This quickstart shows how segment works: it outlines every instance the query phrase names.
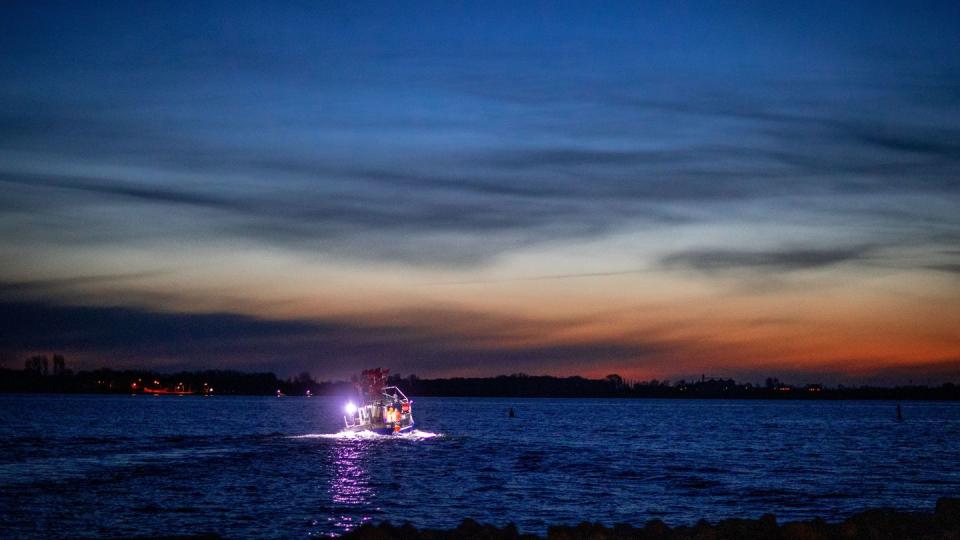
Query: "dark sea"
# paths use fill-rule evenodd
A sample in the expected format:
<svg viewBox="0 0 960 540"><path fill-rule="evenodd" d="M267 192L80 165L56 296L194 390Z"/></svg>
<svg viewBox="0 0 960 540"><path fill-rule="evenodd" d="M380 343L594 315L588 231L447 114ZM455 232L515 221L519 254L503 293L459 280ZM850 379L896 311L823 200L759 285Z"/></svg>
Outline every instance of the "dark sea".
<svg viewBox="0 0 960 540"><path fill-rule="evenodd" d="M960 496L960 403L902 402L904 421L898 423L894 401L787 401L413 398L418 431L399 437L351 437L340 434L343 402L331 398L275 397L28 396L4 395L0 397L0 529L4 538L90 537L218 533L230 538L296 538L337 535L366 522L407 522L426 527L454 527L465 517L499 525L514 521L521 531L544 534L548 525L592 521L640 525L655 517L674 525L775 513L780 521L821 517L835 521L867 507L885 506L930 511L939 496ZM518 417L507 418L510 406Z"/></svg>

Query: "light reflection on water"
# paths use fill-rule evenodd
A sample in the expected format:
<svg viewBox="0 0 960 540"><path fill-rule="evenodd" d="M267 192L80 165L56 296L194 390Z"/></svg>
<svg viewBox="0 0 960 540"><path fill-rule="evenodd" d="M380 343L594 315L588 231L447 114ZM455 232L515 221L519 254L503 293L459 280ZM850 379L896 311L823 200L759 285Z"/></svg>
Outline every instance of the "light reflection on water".
<svg viewBox="0 0 960 540"><path fill-rule="evenodd" d="M317 433L289 436L288 439L309 440L330 440L333 446L329 447L329 461L332 466L333 474L329 481L328 490L332 504L325 529L312 532L309 535L338 536L375 519L374 514L382 513L382 509L373 502L377 496L376 482L371 479L370 462L376 460L375 450L388 450L392 445L405 441L420 441L441 437L439 433L417 430L413 430L399 434L379 434L368 431L344 431L334 433ZM311 524L318 527L319 522L315 520Z"/></svg>
<svg viewBox="0 0 960 540"><path fill-rule="evenodd" d="M335 527L346 532L368 521L372 520L372 516L360 512L359 517L351 510L364 509L370 510L370 501L375 495L374 491L370 484L369 473L364 466L363 461L369 443L362 440L343 439L338 442L333 450L334 474L330 483L330 490L331 498L334 504L334 515L330 518Z"/></svg>

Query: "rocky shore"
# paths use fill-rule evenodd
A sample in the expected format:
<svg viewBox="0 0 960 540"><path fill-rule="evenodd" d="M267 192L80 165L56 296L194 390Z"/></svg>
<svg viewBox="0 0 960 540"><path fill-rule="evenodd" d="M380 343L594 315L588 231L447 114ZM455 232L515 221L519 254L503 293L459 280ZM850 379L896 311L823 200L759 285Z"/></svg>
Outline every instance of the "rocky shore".
<svg viewBox="0 0 960 540"><path fill-rule="evenodd" d="M547 530L546 540L704 540L742 539L785 540L913 540L960 540L960 498L940 498L933 513L900 511L886 508L868 510L854 515L839 523L828 523L819 519L779 524L774 515L768 514L758 519L726 519L714 524L702 520L695 525L671 527L659 520L653 520L640 527L620 524L610 527L585 522L575 526L552 526ZM538 535L520 534L512 523L500 528L466 519L457 528L449 530L417 529L409 524L395 526L388 523L361 526L342 538L352 540L537 540L544 538Z"/></svg>

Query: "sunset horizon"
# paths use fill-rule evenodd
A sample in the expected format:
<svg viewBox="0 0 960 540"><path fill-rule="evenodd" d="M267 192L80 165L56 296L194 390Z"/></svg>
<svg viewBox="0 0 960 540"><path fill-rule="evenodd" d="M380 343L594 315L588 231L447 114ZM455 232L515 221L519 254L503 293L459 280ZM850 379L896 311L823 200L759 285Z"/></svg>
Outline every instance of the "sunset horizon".
<svg viewBox="0 0 960 540"><path fill-rule="evenodd" d="M479 4L335 5L312 11L290 4L91 6L12 4L0 38L0 367L19 368L31 354L64 354L75 369L231 369L342 378L372 365L423 377L484 376L517 373L671 379L707 376L852 384L934 384L960 381L960 107L956 4L934 3L919 11L906 4L782 7L753 3L734 9L655 2L648 4L517 6L502 10Z"/></svg>

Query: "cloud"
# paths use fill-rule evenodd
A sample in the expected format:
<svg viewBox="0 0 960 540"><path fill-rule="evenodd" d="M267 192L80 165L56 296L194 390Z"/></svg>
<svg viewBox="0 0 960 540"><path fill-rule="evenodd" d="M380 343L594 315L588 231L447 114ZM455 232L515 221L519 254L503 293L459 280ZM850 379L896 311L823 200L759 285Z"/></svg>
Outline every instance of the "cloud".
<svg viewBox="0 0 960 540"><path fill-rule="evenodd" d="M824 365L801 368L778 365L745 367L730 372L737 380L762 384L766 377L775 377L786 383L799 384L820 383L830 385L843 384L854 387L864 385L887 386L912 384L938 386L947 382L960 383L960 358L938 358L936 359L918 360L902 365L885 364L871 367L863 365L862 361L853 358L848 362L838 362L846 365L842 368L833 368Z"/></svg>
<svg viewBox="0 0 960 540"><path fill-rule="evenodd" d="M690 10L689 17L673 17L674 7L533 10L518 17L484 9L371 10L345 4L330 11L206 7L186 19L179 10L85 9L81 15L32 8L9 18L0 65L0 299L0 343L10 348L67 348L114 362L117 353L198 366L214 361L286 370L390 359L410 369L519 371L529 366L581 366L611 358L670 363L688 345L649 338L562 343L504 338L552 335L556 324L470 312L422 313L409 306L394 319L268 320L228 313L168 313L148 306L184 305L178 279L160 280L163 290L135 291L140 275L87 275L90 266L121 269L171 251L172 276L196 259L190 275L202 284L212 253L225 248L279 254L278 259L326 264L367 276L406 265L448 276L442 284L483 283L455 273L549 250L565 250L610 236L640 239L617 255L628 273L645 264L644 253L660 253L705 231L697 248L666 255L648 271L696 270L704 280L743 270L753 292L775 273L883 262L899 269L919 268L957 275L954 260L929 254L959 241L960 100L955 33L946 10L854 10L862 17L836 17L807 8L760 17L756 7ZM580 273L584 260L540 274L547 260L538 258L523 281L609 277L623 272ZM71 306L37 299L95 303L105 287L122 307ZM732 235L742 229L751 240L784 242L781 249L762 249ZM63 279L23 279L39 267L55 269ZM876 31L903 27L910 20L912 32ZM201 295L223 300L213 287ZM595 256L599 241L580 258ZM851 30L848 18L866 23Z"/></svg>
<svg viewBox="0 0 960 540"><path fill-rule="evenodd" d="M91 194L134 199L138 201L166 204L198 206L228 209L237 209L239 204L225 197L203 194L193 190L181 190L169 187L142 185L102 178L97 179L73 176L64 176L21 174L16 175L0 173L0 182L32 187L40 187L79 191Z"/></svg>
<svg viewBox="0 0 960 540"><path fill-rule="evenodd" d="M455 281L425 284L427 286L469 285L480 284L487 284L532 281L544 281L603 277L620 276L647 273L651 271L650 269L635 269L631 270L600 272L589 272L562 274L551 274L526 276L511 278L461 281Z"/></svg>
<svg viewBox="0 0 960 540"><path fill-rule="evenodd" d="M709 273L734 270L781 271L794 271L821 268L842 263L867 260L875 249L871 246L855 246L846 248L820 249L790 249L767 251L702 249L676 253L663 257L659 263L666 268L685 268Z"/></svg>
<svg viewBox="0 0 960 540"><path fill-rule="evenodd" d="M183 314L156 312L126 307L67 306L38 302L5 302L3 307L0 325L3 331L0 347L11 348L60 348L75 349L88 347L133 348L142 347L148 350L177 349L210 342L228 342L240 338L291 337L318 330L317 326L300 322L268 321L227 313L201 314Z"/></svg>
<svg viewBox="0 0 960 540"><path fill-rule="evenodd" d="M459 375L487 376L514 372L568 374L642 373L659 378L688 378L706 369L718 376L732 376L743 381L759 381L771 375L793 383L813 382L866 384L940 383L960 377L957 359L914 361L900 366L885 364L875 368L867 361L835 362L810 365L737 361L737 351L693 336L687 341L656 339L603 339L566 343L527 343L521 338L555 330L557 323L493 317L469 312L409 310L365 322L357 320L313 319L277 320L225 313L162 312L130 307L71 306L41 301L0 301L0 358L16 368L24 356L36 353L64 353L73 369L91 369L101 367L186 370L229 368L247 370L269 370L284 376L306 370L324 378L344 377L369 366L386 364L395 372L432 377ZM750 326L795 324L791 319L763 318L746 321Z"/></svg>
<svg viewBox="0 0 960 540"><path fill-rule="evenodd" d="M162 312L130 307L76 306L40 301L0 301L0 357L14 358L38 351L55 351L81 359L84 369L103 366L199 369L217 367L268 369L284 374L306 369L339 377L368 366L388 362L395 370L427 372L432 374L508 372L574 372L609 361L640 360L654 361L672 346L664 343L627 343L611 340L545 344L519 344L510 338L541 333L555 323L501 319L483 315L454 312L408 311L365 323L356 320L314 319L276 320L226 313L198 313Z"/></svg>
<svg viewBox="0 0 960 540"><path fill-rule="evenodd" d="M16 295L33 295L46 296L77 287L82 288L100 285L110 285L120 283L127 283L142 279L166 275L165 271L157 270L158 271L73 276L64 278L34 279L15 281L0 281L0 295L6 298L10 298Z"/></svg>
<svg viewBox="0 0 960 540"><path fill-rule="evenodd" d="M879 149L911 154L929 155L954 161L960 160L960 145L955 141L960 140L960 130L953 129L930 133L918 133L914 130L907 130L891 133L875 130L853 130L855 137L864 143L875 146Z"/></svg>
<svg viewBox="0 0 960 540"><path fill-rule="evenodd" d="M13 188L0 199L8 230L28 229L30 242L59 237L35 217L69 209L75 225L70 238L125 247L160 219L156 230L173 242L224 236L358 260L394 261L425 266L486 265L507 252L542 243L601 237L624 229L666 229L691 222L711 223L749 215L761 227L776 218L769 209L786 198L813 216L810 198L835 201L837 215L894 206L899 196L956 197L957 70L947 65L895 65L868 58L798 70L796 63L770 60L774 50L800 61L778 37L759 57L754 46L727 57L699 45L687 51L689 27L664 35L658 23L640 40L622 21L607 21L621 33L615 46L584 21L585 35L595 47L556 45L570 40L527 41L534 34L516 29L437 48L443 25L413 25L430 30L396 41L397 24L381 27L370 22L383 14L305 18L292 13L232 14L231 32L209 35L200 47L160 29L113 51L82 31L64 48L61 35L47 26L56 18L27 16L0 71L0 136L5 156L16 155L35 173L23 174L5 166L0 181ZM125 31L114 19L142 14L89 13L107 35ZM342 33L349 25L376 31L363 39ZM130 175L77 173L83 169L130 171ZM915 218L889 215L891 229ZM164 27L198 32L185 20ZM103 217L99 201L108 201L115 216ZM933 58L951 58L947 41ZM283 22L283 37L268 29Z"/></svg>
<svg viewBox="0 0 960 540"><path fill-rule="evenodd" d="M930 265L926 266L927 269L942 272L960 275L960 263L946 263L942 264L938 264Z"/></svg>

